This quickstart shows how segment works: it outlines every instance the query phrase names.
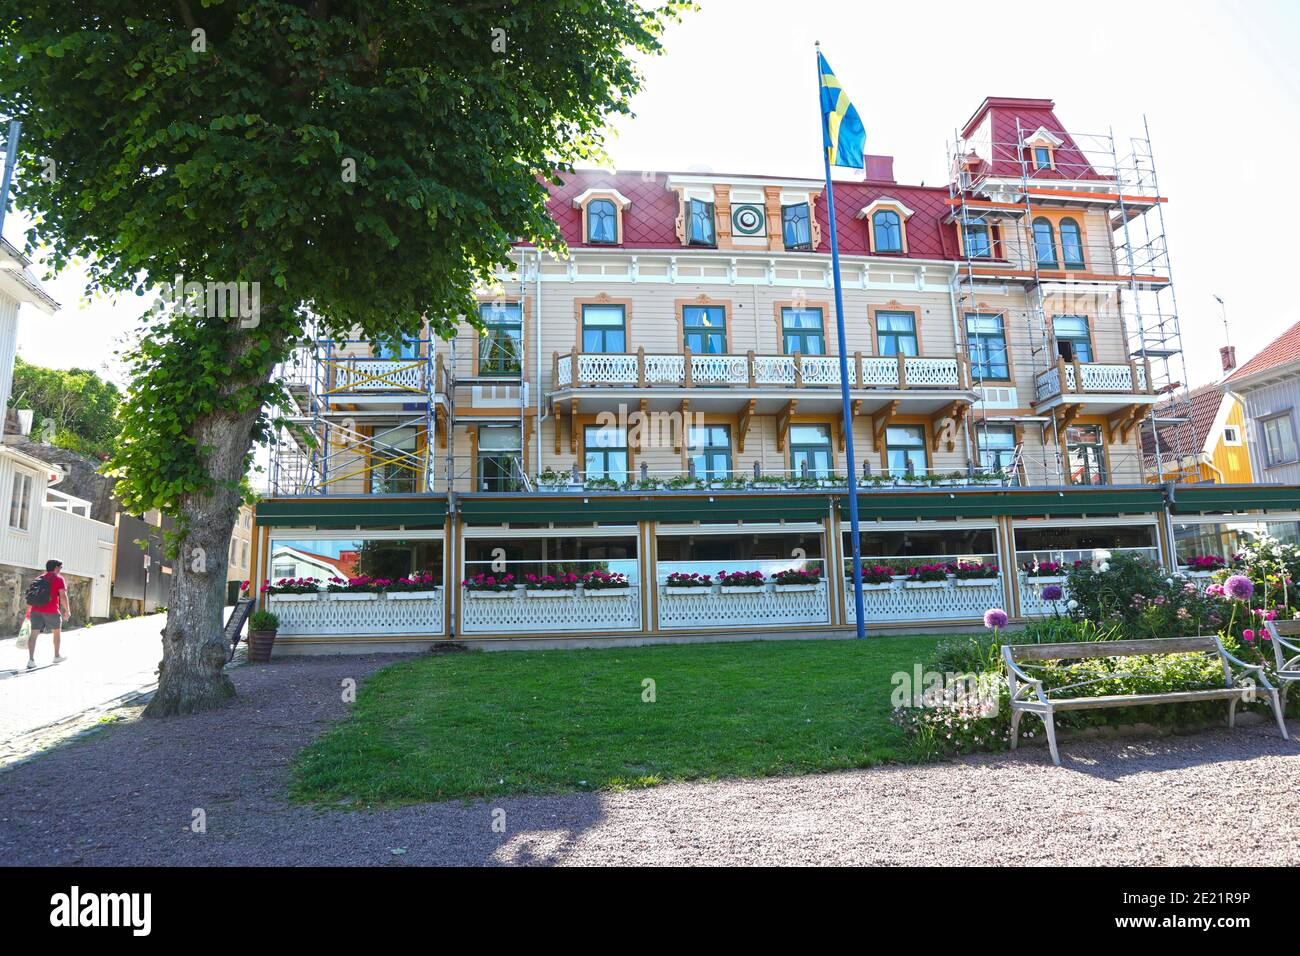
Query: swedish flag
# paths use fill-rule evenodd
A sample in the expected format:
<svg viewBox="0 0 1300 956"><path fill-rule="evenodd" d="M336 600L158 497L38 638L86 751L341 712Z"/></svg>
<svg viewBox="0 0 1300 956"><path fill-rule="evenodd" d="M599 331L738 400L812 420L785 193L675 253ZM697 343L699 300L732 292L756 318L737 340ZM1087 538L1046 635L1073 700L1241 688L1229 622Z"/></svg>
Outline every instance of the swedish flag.
<svg viewBox="0 0 1300 956"><path fill-rule="evenodd" d="M865 128L858 114L822 54L818 52L824 145L831 165L862 169L864 165Z"/></svg>

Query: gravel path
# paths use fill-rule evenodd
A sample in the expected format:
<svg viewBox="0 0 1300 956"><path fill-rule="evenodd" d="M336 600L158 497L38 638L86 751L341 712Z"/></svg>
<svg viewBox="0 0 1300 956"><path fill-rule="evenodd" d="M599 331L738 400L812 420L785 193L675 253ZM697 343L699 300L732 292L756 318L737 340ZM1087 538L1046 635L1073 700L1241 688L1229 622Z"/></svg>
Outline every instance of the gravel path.
<svg viewBox="0 0 1300 956"><path fill-rule="evenodd" d="M1300 817L1300 742L1284 742L1265 724L1157 740L1079 741L1064 745L1065 767L1055 770L1041 748L918 767L889 767L816 776L675 785L633 792L422 805L376 812L291 806L282 797L291 755L346 711L338 689L343 678L361 679L394 658L306 658L237 669L232 675L242 695L234 706L179 721L127 721L0 773L0 860L7 864L183 865L658 864L1089 864L1198 864L1239 862L1246 851L1254 864L1300 864L1300 830L1286 822ZM206 811L207 833L188 831L195 807Z"/></svg>

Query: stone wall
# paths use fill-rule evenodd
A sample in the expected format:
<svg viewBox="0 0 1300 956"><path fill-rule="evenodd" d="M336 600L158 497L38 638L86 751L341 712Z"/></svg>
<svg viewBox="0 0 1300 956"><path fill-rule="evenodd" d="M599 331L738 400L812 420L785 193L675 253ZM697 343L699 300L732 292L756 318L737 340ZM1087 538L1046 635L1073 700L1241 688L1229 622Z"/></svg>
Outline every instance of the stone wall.
<svg viewBox="0 0 1300 956"><path fill-rule="evenodd" d="M0 563L0 639L16 635L27 612L27 606L24 599L27 587L40 572ZM63 572L63 576L69 587L68 600L72 618L64 625L69 628L84 626L89 618L92 583L91 579Z"/></svg>

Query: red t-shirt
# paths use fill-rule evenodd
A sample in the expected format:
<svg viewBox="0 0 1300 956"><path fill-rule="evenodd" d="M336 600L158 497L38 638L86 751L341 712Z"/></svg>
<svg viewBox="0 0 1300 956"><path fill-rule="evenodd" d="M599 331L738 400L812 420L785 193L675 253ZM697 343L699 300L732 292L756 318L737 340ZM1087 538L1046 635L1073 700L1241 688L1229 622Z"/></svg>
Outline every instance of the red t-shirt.
<svg viewBox="0 0 1300 956"><path fill-rule="evenodd" d="M67 585L62 576L55 573L48 573L42 576L49 578L51 599L47 604L32 607L32 611L43 613L55 614L59 613L59 597L60 593L67 590Z"/></svg>

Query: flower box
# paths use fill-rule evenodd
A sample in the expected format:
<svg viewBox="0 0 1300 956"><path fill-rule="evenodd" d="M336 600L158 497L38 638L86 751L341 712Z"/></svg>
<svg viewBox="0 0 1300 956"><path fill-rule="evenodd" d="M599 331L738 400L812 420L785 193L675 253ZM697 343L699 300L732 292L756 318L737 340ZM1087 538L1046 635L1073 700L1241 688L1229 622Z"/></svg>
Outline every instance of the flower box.
<svg viewBox="0 0 1300 956"><path fill-rule="evenodd" d="M998 578L971 578L967 579L954 579L955 586L962 587L991 587L999 585L1000 582Z"/></svg>
<svg viewBox="0 0 1300 956"><path fill-rule="evenodd" d="M1213 571L1196 571L1184 569L1181 569L1183 574L1190 579L1208 579L1212 577L1214 573Z"/></svg>
<svg viewBox="0 0 1300 956"><path fill-rule="evenodd" d="M570 598L575 597L577 593L576 589L532 589L525 592L528 598Z"/></svg>
<svg viewBox="0 0 1300 956"><path fill-rule="evenodd" d="M1044 585L1051 584L1063 584L1066 580L1066 576L1029 576L1027 579L1028 583Z"/></svg>
<svg viewBox="0 0 1300 956"><path fill-rule="evenodd" d="M948 581L909 581L904 581L904 587L911 589L923 589L944 588L948 586Z"/></svg>
<svg viewBox="0 0 1300 956"><path fill-rule="evenodd" d="M621 597L629 594L631 589L628 585L623 587L616 587L600 588L589 590L584 587L582 590L582 595L589 598L598 597Z"/></svg>
<svg viewBox="0 0 1300 956"><path fill-rule="evenodd" d="M802 592L817 591L818 584L774 584L773 589L775 593ZM738 589L741 590L750 590L748 589Z"/></svg>
<svg viewBox="0 0 1300 956"><path fill-rule="evenodd" d="M478 600L487 599L514 599L518 593L517 589L512 588L508 590L488 590L466 589L465 592L466 597Z"/></svg>
<svg viewBox="0 0 1300 956"><path fill-rule="evenodd" d="M439 592L435 589L430 590L412 591L398 591L388 592L388 600L418 600L436 597Z"/></svg>
<svg viewBox="0 0 1300 956"><path fill-rule="evenodd" d="M881 583L863 583L861 588L865 591L870 590L892 590L894 587L893 581ZM850 579L847 585L851 592L853 585L852 580Z"/></svg>
<svg viewBox="0 0 1300 956"><path fill-rule="evenodd" d="M312 592L308 593L286 593L272 594L268 595L269 599L274 602L290 602L313 601L317 599L317 592Z"/></svg>
<svg viewBox="0 0 1300 956"><path fill-rule="evenodd" d="M720 593L727 594L747 594L760 593L767 589L763 584L749 586L737 585L723 585L719 587Z"/></svg>
<svg viewBox="0 0 1300 956"><path fill-rule="evenodd" d="M373 601L378 599L380 595L376 592L335 592L327 594L327 599L331 600L352 601Z"/></svg>
<svg viewBox="0 0 1300 956"><path fill-rule="evenodd" d="M665 585L664 590L666 594L675 595L709 594L712 590L712 586L706 586L694 587Z"/></svg>

